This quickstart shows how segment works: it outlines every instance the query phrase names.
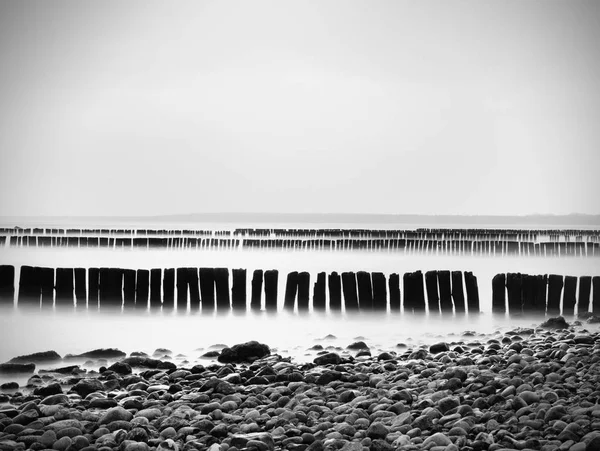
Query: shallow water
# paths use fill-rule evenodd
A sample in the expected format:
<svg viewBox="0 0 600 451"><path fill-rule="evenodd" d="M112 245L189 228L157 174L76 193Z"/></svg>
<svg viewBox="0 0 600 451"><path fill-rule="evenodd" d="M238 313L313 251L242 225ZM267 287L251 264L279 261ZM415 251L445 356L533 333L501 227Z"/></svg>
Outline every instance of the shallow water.
<svg viewBox="0 0 600 451"><path fill-rule="evenodd" d="M519 326L529 326L541 323L541 318L519 318L491 315L491 279L496 273L519 272L531 274L600 275L600 258L536 258L464 256L444 256L388 252L332 251L230 250L226 251L188 250L137 250L18 248L0 248L0 264L11 264L17 267L24 265L55 267L114 267L129 268L210 267L247 268L248 294L253 269L279 269L278 314L257 312L217 314L180 309L174 312L148 311L107 312L91 305L87 310L62 309L26 310L22 308L0 309L0 363L21 354L54 349L60 354L79 353L102 347L117 347L128 353L134 351L152 352L159 347L166 347L195 361L202 353L198 349L221 343L229 345L253 339L264 342L299 361L312 360L314 353L305 354L307 349L329 333L338 338L327 344L345 347L360 335L373 347L390 350L399 342L418 345L442 339L458 339L465 329L487 334ZM385 274L444 269L449 270L472 271L478 278L482 314L466 316L419 316L398 313L354 314L330 312L301 315L281 311L287 273L293 271L309 271L313 284L319 271L379 271Z"/></svg>

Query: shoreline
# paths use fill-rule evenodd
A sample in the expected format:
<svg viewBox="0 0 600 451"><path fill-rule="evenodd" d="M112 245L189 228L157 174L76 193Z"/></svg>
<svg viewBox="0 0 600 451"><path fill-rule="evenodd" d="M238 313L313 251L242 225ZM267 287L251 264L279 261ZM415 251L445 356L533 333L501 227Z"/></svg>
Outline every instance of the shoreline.
<svg viewBox="0 0 600 451"><path fill-rule="evenodd" d="M0 449L138 450L161 449L232 451L246 449L312 451L334 450L355 451L378 451L430 449L437 450L591 450L600 447L600 425L600 333L569 325L568 329L521 328L501 334L459 337L452 343L368 351L360 340L344 349L327 349L326 342L312 347L314 363L295 363L291 358L272 353L257 344L211 351L220 361L201 364L184 363L164 349L153 356L97 353L84 358L106 364L96 372L72 368L65 373L41 372L29 379L27 386L0 391ZM61 362L70 367L69 358Z"/></svg>

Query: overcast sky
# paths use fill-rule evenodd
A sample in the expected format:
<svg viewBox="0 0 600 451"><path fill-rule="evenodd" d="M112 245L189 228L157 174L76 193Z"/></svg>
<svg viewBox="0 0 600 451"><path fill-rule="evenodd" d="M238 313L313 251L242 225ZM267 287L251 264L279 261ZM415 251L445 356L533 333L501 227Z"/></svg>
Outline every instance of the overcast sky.
<svg viewBox="0 0 600 451"><path fill-rule="evenodd" d="M600 213L600 65L597 51L600 40L600 2L596 1L289 1L64 2L0 0L0 215L149 215L203 212L307 212L463 214Z"/></svg>

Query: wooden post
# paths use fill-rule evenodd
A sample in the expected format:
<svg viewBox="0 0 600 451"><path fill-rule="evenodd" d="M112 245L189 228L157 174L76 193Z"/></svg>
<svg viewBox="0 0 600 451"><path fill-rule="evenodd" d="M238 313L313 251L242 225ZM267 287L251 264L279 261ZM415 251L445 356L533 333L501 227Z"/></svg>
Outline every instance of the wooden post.
<svg viewBox="0 0 600 451"><path fill-rule="evenodd" d="M548 295L547 314L560 314L560 305L561 297L563 286L563 276L559 275L551 274L548 279Z"/></svg>
<svg viewBox="0 0 600 451"><path fill-rule="evenodd" d="M453 309L452 295L451 286L451 275L450 271L446 270L439 270L438 273L439 293L440 297L440 306L442 313L452 313Z"/></svg>
<svg viewBox="0 0 600 451"><path fill-rule="evenodd" d="M309 307L309 298L310 278L310 274L305 271L298 274L298 311L308 311Z"/></svg>
<svg viewBox="0 0 600 451"><path fill-rule="evenodd" d="M278 283L278 270L273 269L265 271L264 276L265 284L265 307L267 311L277 311L277 305Z"/></svg>
<svg viewBox="0 0 600 451"><path fill-rule="evenodd" d="M313 290L313 309L315 310L324 311L326 307L326 272L319 272L317 275L317 279L314 285Z"/></svg>
<svg viewBox="0 0 600 451"><path fill-rule="evenodd" d="M169 268L164 270L163 275L163 308L174 308L175 306L174 298L175 284L175 268Z"/></svg>
<svg viewBox="0 0 600 451"><path fill-rule="evenodd" d="M54 298L55 272L54 268L47 268L43 267L38 269L39 273L41 289L41 297L42 307L48 307L52 308L54 305Z"/></svg>
<svg viewBox="0 0 600 451"><path fill-rule="evenodd" d="M109 307L114 307L121 308L123 299L122 292L122 281L123 273L121 269L115 268L100 268L100 306L104 308Z"/></svg>
<svg viewBox="0 0 600 451"><path fill-rule="evenodd" d="M74 307L74 274L72 268L56 268L56 302L56 306L63 306Z"/></svg>
<svg viewBox="0 0 600 451"><path fill-rule="evenodd" d="M258 269L253 272L253 278L251 284L251 310L261 310L261 297L263 281L263 270Z"/></svg>
<svg viewBox="0 0 600 451"><path fill-rule="evenodd" d="M372 276L373 290L373 306L374 310L381 311L385 311L387 308L387 297L386 278L384 274L380 272L373 272L371 278Z"/></svg>
<svg viewBox="0 0 600 451"><path fill-rule="evenodd" d="M135 306L136 280L136 270L132 269L125 269L123 276L123 288L124 308L130 308Z"/></svg>
<svg viewBox="0 0 600 451"><path fill-rule="evenodd" d="M451 289L456 313L465 313L465 302L463 282L463 276L461 271L452 271L451 275L451 279L452 285Z"/></svg>
<svg viewBox="0 0 600 451"><path fill-rule="evenodd" d="M594 276L592 279L593 292L593 296L592 313L595 315L600 315L600 276Z"/></svg>
<svg viewBox="0 0 600 451"><path fill-rule="evenodd" d="M508 295L509 314L512 315L519 314L523 314L522 297L522 275L519 273L507 273L506 284Z"/></svg>
<svg viewBox="0 0 600 451"><path fill-rule="evenodd" d="M162 270L159 268L154 268L150 270L150 307L153 308L162 307L162 296L161 292L162 286Z"/></svg>
<svg viewBox="0 0 600 451"><path fill-rule="evenodd" d="M291 271L287 276L285 292L284 299L284 309L288 311L293 311L295 307L296 297L298 286L298 271Z"/></svg>
<svg viewBox="0 0 600 451"><path fill-rule="evenodd" d="M433 270L425 272L425 280L427 296L428 304L429 314L434 315L439 314L439 303L438 280L438 272Z"/></svg>
<svg viewBox="0 0 600 451"><path fill-rule="evenodd" d="M199 278L200 292L202 304L202 311L214 311L215 307L215 273L214 268L199 268Z"/></svg>
<svg viewBox="0 0 600 451"><path fill-rule="evenodd" d="M506 314L506 275L503 273L494 276L492 280L492 312L495 313Z"/></svg>
<svg viewBox="0 0 600 451"><path fill-rule="evenodd" d="M99 284L100 272L99 268L88 268L88 308L99 308Z"/></svg>
<svg viewBox="0 0 600 451"><path fill-rule="evenodd" d="M330 300L329 308L333 311L337 311L341 310L342 301L342 297L341 280L340 275L335 271L328 275L329 296Z"/></svg>
<svg viewBox="0 0 600 451"><path fill-rule="evenodd" d="M354 272L342 272L342 282L344 297L345 307L346 311L353 311L358 309L358 300L357 291L356 276Z"/></svg>
<svg viewBox="0 0 600 451"><path fill-rule="evenodd" d="M15 270L14 266L10 265L0 265L0 305L13 305L14 301L15 287Z"/></svg>
<svg viewBox="0 0 600 451"><path fill-rule="evenodd" d="M76 306L79 308L85 308L86 306L87 293L86 286L86 268L74 268L75 286L75 290Z"/></svg>
<svg viewBox="0 0 600 451"><path fill-rule="evenodd" d="M150 278L150 271L146 269L138 269L136 273L136 296L135 305L136 309L147 309L148 305Z"/></svg>
<svg viewBox="0 0 600 451"><path fill-rule="evenodd" d="M564 293L562 315L574 315L574 310L576 302L577 277L571 276L565 276L564 281Z"/></svg>
<svg viewBox="0 0 600 451"><path fill-rule="evenodd" d="M357 279L358 291L358 296L359 308L362 310L373 310L373 291L371 278L371 274L365 271L358 271L356 275Z"/></svg>
<svg viewBox="0 0 600 451"><path fill-rule="evenodd" d="M232 298L232 308L236 310L245 310L247 297L246 296L246 269L232 269L232 288L231 292Z"/></svg>
<svg viewBox="0 0 600 451"><path fill-rule="evenodd" d="M404 287L404 312L424 312L425 310L424 288L423 283L423 276L421 271L416 271L411 273L405 273L403 277Z"/></svg>
<svg viewBox="0 0 600 451"><path fill-rule="evenodd" d="M398 273L391 273L388 282L389 286L390 300L390 309L392 312L396 311L396 312L400 311L401 307L401 303L400 280Z"/></svg>
<svg viewBox="0 0 600 451"><path fill-rule="evenodd" d="M467 304L469 313L480 313L480 305L478 288L477 277L473 275L473 273L467 270L464 274L465 279L465 283L467 295Z"/></svg>
<svg viewBox="0 0 600 451"><path fill-rule="evenodd" d="M217 307L218 311L225 311L231 309L231 304L229 288L229 272L228 268L215 268L214 275L215 273L215 284Z"/></svg>
<svg viewBox="0 0 600 451"><path fill-rule="evenodd" d="M579 279L579 288L578 309L578 313L588 312L590 305L590 300L591 284L592 278L589 276L581 276Z"/></svg>

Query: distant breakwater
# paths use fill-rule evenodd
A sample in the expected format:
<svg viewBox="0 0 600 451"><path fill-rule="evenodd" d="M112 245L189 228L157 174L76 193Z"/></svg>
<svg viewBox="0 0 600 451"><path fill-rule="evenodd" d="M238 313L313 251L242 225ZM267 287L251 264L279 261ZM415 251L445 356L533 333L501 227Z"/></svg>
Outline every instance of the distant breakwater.
<svg viewBox="0 0 600 451"><path fill-rule="evenodd" d="M292 271L286 275L283 293L283 305L278 305L280 277L278 269L254 270L249 285L247 270L239 268L163 268L141 269L103 268L57 268L21 266L17 287L14 266L3 264L0 268L0 304L6 306L14 305L30 307L47 307L167 309L187 309L188 301L191 309L204 311L255 310L276 311L281 308L287 311L378 311L451 315L477 314L481 311L478 279L472 272L440 270L406 272L402 275L395 273L387 275L380 272L319 272L311 285L311 273L304 271ZM519 315L528 313L573 315L577 311L600 315L600 276L533 275L517 273L496 274L491 283L493 313Z"/></svg>
<svg viewBox="0 0 600 451"><path fill-rule="evenodd" d="M524 230L502 229L426 229L404 230L338 229L246 229L224 230L186 230L102 229L11 228L0 229L0 246L22 247L60 248L150 249L161 249L234 250L238 249L283 250L362 251L418 253L438 255L472 255L496 257L510 256L529 257L600 257L600 230Z"/></svg>

